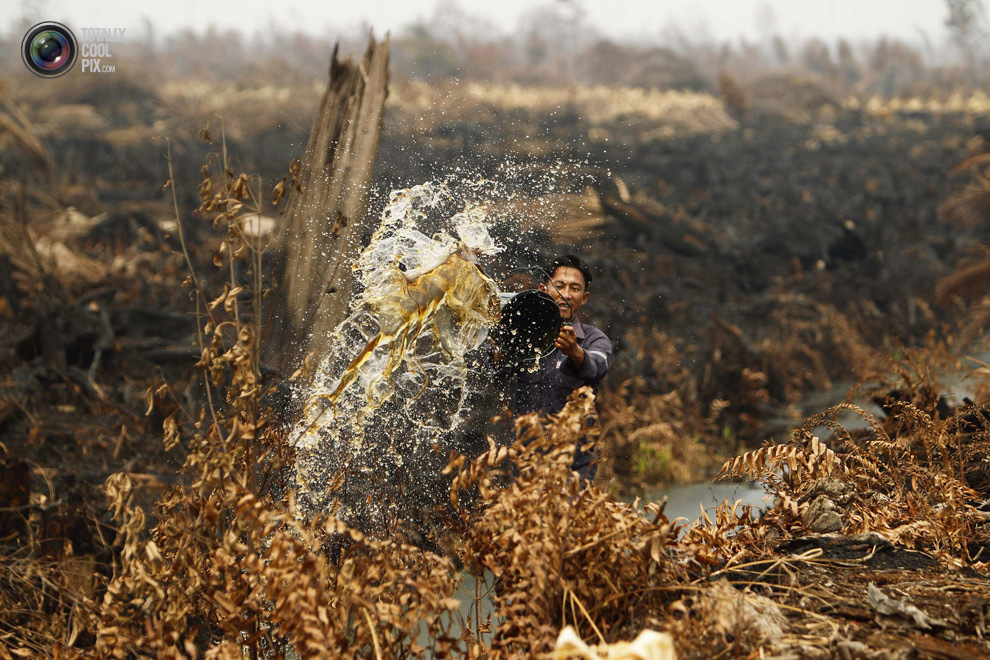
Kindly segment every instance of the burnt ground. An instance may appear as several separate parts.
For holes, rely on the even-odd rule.
[[[802,123],[766,116],[743,116],[736,128],[646,139],[650,126],[621,117],[602,127],[568,114],[561,122],[535,112],[489,108],[414,132],[398,132],[388,123],[379,156],[378,191],[435,177],[454,166],[496,177],[509,159],[523,172],[569,163],[551,186],[538,174],[509,183],[551,199],[592,188],[593,212],[601,218],[583,236],[553,243],[553,228],[531,232],[497,268],[530,263],[568,246],[587,256],[600,275],[589,313],[617,344],[610,394],[619,398],[618,384],[638,378],[642,385],[628,397],[631,408],[675,387],[703,414],[714,399],[727,401],[714,425],[688,425],[686,434],[715,453],[734,450],[736,435],[756,441],[767,403],[785,404],[882,362],[878,354],[888,347],[919,345],[960,318],[962,301],[936,306],[933,285],[984,239],[986,223],[961,227],[940,221],[938,208],[960,182],[949,173],[963,158],[986,149],[987,115],[879,112],[823,106]],[[104,121],[95,130],[45,128],[42,145],[59,168],[46,168],[26,149],[3,152],[3,231],[0,378],[0,437],[3,443],[5,547],[16,553],[32,544],[51,561],[85,555],[104,576],[109,572],[113,531],[100,488],[109,474],[125,469],[146,486],[141,495],[150,506],[161,489],[176,481],[183,449],[166,452],[161,443],[163,420],[179,408],[196,418],[204,402],[195,366],[196,310],[182,284],[187,274],[171,222],[160,144],[123,138],[114,130],[163,122],[175,148],[181,216],[187,220],[191,258],[210,285],[224,280],[210,265],[216,241],[204,219],[191,216],[199,167],[208,146],[196,141],[196,127],[137,84],[127,114],[112,96],[75,99]],[[852,638],[892,649],[911,641],[920,657],[974,657],[985,631],[986,600],[976,601],[979,578],[900,558],[861,565],[840,553],[828,561],[854,563],[809,564],[798,573],[815,604],[794,606],[834,620]],[[232,136],[227,145],[244,171],[258,171],[269,185],[279,180],[305,139],[305,123]],[[931,634],[878,629],[862,599],[868,583],[900,589],[933,618],[949,622]],[[649,351],[655,341],[675,343],[682,372],[675,383]],[[619,479],[639,477],[628,446],[615,462]],[[158,407],[146,415],[145,391],[168,382]],[[518,138],[530,134],[545,138],[538,152]],[[825,584],[842,568],[843,586]],[[590,138],[604,127],[609,142]],[[22,99],[29,115],[37,100]]]
[[[910,566],[878,568],[856,556],[840,559],[825,558],[796,563],[788,567],[778,586],[753,588],[754,593],[776,592],[773,599],[782,605],[790,624],[789,635],[806,639],[792,641],[791,655],[781,654],[776,657],[841,657],[970,658],[985,657],[990,651],[986,636],[988,608],[986,575],[936,566],[934,560]],[[893,603],[876,595],[871,588],[876,588]]]

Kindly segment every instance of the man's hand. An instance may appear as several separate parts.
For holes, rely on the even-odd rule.
[[[582,368],[585,357],[584,350],[578,345],[576,335],[572,326],[566,324],[562,326],[554,345],[563,353],[572,359],[577,369]]]

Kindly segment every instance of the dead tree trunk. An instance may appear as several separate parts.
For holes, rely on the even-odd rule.
[[[273,284],[264,321],[265,332],[262,361],[265,368],[284,378],[300,366],[306,354],[312,352],[318,357],[328,353],[330,333],[345,316],[352,283],[351,265],[359,252],[370,181],[382,128],[388,77],[389,41],[378,43],[372,38],[360,63],[356,66],[348,59],[339,61],[336,47],[331,58],[330,77],[297,177],[298,189],[292,191],[277,234],[270,248],[273,259]]]

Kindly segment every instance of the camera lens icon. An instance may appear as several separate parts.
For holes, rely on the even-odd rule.
[[[77,43],[73,34],[66,26],[56,22],[45,22],[36,25],[27,32],[22,42],[21,54],[25,64],[34,74],[47,78],[54,78],[65,74],[72,68],[78,52]]]

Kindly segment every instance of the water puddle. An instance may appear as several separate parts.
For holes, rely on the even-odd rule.
[[[711,516],[716,506],[726,500],[731,504],[738,500],[742,500],[742,505],[762,509],[769,507],[771,502],[765,501],[766,492],[760,482],[726,483],[701,483],[670,486],[660,490],[648,491],[641,499],[641,503],[658,502],[667,496],[667,502],[664,512],[669,520],[680,517],[687,518],[691,523],[699,519],[702,508]]]

